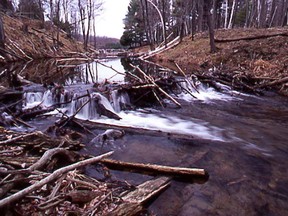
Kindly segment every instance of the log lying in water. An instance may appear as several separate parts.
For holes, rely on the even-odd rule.
[[[151,164],[135,163],[120,161],[109,159],[104,159],[100,161],[107,166],[111,168],[119,169],[123,170],[124,169],[132,170],[137,172],[141,172],[150,173],[154,175],[167,175],[177,177],[206,177],[208,176],[207,172],[203,169],[195,168],[188,168],[176,167],[166,166]]]
[[[160,130],[154,129],[143,128],[139,128],[131,126],[126,126],[113,124],[109,124],[98,122],[93,122],[85,120],[77,119],[76,121],[74,118],[74,122],[80,125],[82,125],[90,129],[112,129],[123,130],[126,132],[134,133],[138,134],[142,134],[154,136],[163,136],[168,137],[172,139],[178,139],[195,140],[199,140],[201,139],[193,136],[194,135],[185,134],[181,134],[169,132],[165,132]]]
[[[116,209],[106,215],[113,216],[129,216],[136,215],[142,211],[143,209],[143,204],[145,203],[152,198],[156,196],[170,185],[170,178],[166,177],[161,177],[156,179],[147,181],[140,185],[133,191],[122,197],[121,198],[124,202],[116,208]]]

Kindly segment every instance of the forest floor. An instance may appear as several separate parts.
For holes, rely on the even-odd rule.
[[[213,78],[221,80],[225,83],[233,86],[237,88],[244,88],[244,90],[254,91],[260,89],[271,89],[283,94],[287,95],[288,79],[288,28],[257,29],[254,28],[250,29],[217,30],[215,33],[216,45],[218,51],[215,53],[210,53],[209,40],[207,33],[196,34],[193,42],[191,36],[187,37],[177,46],[154,56],[152,60],[162,65],[173,69],[177,71],[176,63],[188,74],[202,75],[206,78]]]

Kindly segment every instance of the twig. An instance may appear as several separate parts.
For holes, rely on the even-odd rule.
[[[138,67],[131,64],[129,65],[136,69],[141,73],[145,76],[144,77],[157,87],[159,90],[161,92],[173,102],[178,106],[181,107],[181,104],[172,97],[162,89],[159,85],[155,83],[153,79],[150,77],[143,71]]]
[[[12,195],[1,200],[0,201],[0,208],[1,208],[22,198],[28,194],[40,188],[46,184],[56,179],[63,174],[70,171],[87,165],[90,164],[98,162],[103,159],[103,158],[108,157],[113,154],[113,151],[112,151],[105,154],[99,156],[84,160],[56,170],[48,176],[46,177],[40,181]]]
[[[0,141],[0,145],[6,145],[22,139],[32,136],[42,134],[41,132],[37,131],[29,134],[22,135],[17,137],[14,137],[14,138],[3,141]]]
[[[162,102],[156,93],[155,90],[152,90],[153,93],[155,97],[163,108],[164,108],[164,106]]]
[[[189,83],[195,90],[198,94],[199,92],[195,85],[194,86],[194,82],[191,82],[187,77],[185,73],[179,65],[175,62],[174,62],[176,66],[183,75],[185,77],[185,81]]]
[[[53,148],[55,149],[50,149],[44,153],[42,157],[35,163],[28,168],[28,170],[32,171],[41,169],[47,162],[51,160],[51,158],[57,154],[64,154],[69,157],[70,157],[70,151],[67,150],[63,148]]]
[[[276,80],[268,83],[264,83],[264,84],[258,86],[258,88],[262,88],[271,86],[281,84],[287,82],[288,82],[288,77],[284,77],[286,78],[278,79]]]
[[[81,107],[77,109],[77,110],[73,115],[68,118],[65,119],[63,123],[60,123],[62,124],[58,127],[62,128],[63,127],[70,121],[81,111],[83,107],[91,101],[91,98],[90,98],[84,103],[83,103]]]
[[[108,197],[112,195],[112,192],[109,193],[98,202],[94,207],[84,214],[84,216],[86,216],[91,215],[91,216],[95,215],[96,212],[98,208]]]
[[[89,187],[93,189],[98,189],[98,187],[91,183],[77,179],[72,179],[74,178],[67,177],[66,179],[69,181],[74,182],[78,184],[83,185]]]
[[[97,63],[98,63],[103,66],[112,70],[117,73],[122,75],[126,75],[126,74],[115,69],[111,66],[109,66],[99,61],[94,61]]]

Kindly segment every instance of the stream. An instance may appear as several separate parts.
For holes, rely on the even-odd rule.
[[[121,138],[103,145],[93,144],[89,142],[94,137],[87,134],[84,140],[86,147],[82,150],[84,154],[97,155],[114,149],[113,158],[130,162],[152,163],[162,165],[204,168],[209,174],[209,178],[206,182],[173,180],[170,187],[151,203],[149,210],[157,215],[181,216],[198,215],[288,215],[288,113],[288,99],[267,91],[263,97],[233,91],[228,86],[221,86],[224,90],[219,92],[205,84],[199,83],[198,92],[192,91],[196,98],[184,92],[173,95],[181,104],[183,108],[176,108],[172,102],[165,99],[166,107],[162,107],[157,103],[150,106],[140,106],[130,110],[122,110],[121,105],[131,106],[131,102],[127,94],[115,92],[108,100],[97,93],[93,96],[99,97],[105,107],[113,111],[123,119],[116,120],[99,115],[93,108],[93,104],[88,104],[77,114],[77,118],[94,122],[148,129],[172,134],[189,135],[191,138],[176,138],[165,136],[128,132]],[[96,82],[100,83],[108,80],[113,85],[128,82],[132,79],[94,62],[80,65],[76,68],[68,67],[58,67],[59,72],[57,77],[50,75],[54,69],[48,69],[49,62],[38,65],[25,65],[26,71],[22,70],[20,75],[39,84],[39,90],[43,84],[48,85],[54,81],[64,85],[67,90],[78,96],[85,93]],[[41,103],[47,106],[53,103],[49,91],[27,91],[24,96],[26,102],[25,107],[32,107]],[[124,180],[132,184],[138,184],[155,177],[119,171],[111,171],[113,180]],[[100,60],[122,73],[129,70],[136,74],[129,66],[129,60],[121,59]],[[27,122],[35,129],[45,130],[56,118],[52,116],[47,118],[40,117]],[[141,63],[137,59],[131,62],[139,65],[148,74],[160,74],[173,73],[157,66]],[[90,167],[85,171],[91,176],[98,178],[104,178],[95,165]],[[79,106],[72,102],[69,106],[61,106],[62,111],[72,115]],[[105,131],[98,129],[92,132],[97,134]],[[29,130],[22,128],[13,128],[17,130]],[[33,74],[28,68],[34,68]],[[54,110],[51,114],[58,113]]]

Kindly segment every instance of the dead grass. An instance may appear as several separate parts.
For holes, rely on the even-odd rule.
[[[240,41],[225,43],[217,43],[218,52],[212,55],[209,51],[209,41],[206,33],[196,35],[195,41],[191,41],[191,37],[186,37],[182,43],[176,47],[164,53],[162,53],[156,56],[156,61],[167,66],[176,69],[173,62],[177,62],[187,73],[200,73],[207,72],[209,68],[215,67],[218,68],[224,68],[226,72],[242,71],[252,77],[260,77],[279,78],[288,76],[288,37],[280,36],[273,37],[262,39],[257,39],[249,41],[240,40]],[[216,32],[216,39],[233,39],[243,37],[249,37],[253,36],[275,34],[283,32],[288,32],[287,28],[275,28],[271,29],[246,29],[220,30]]]
[[[5,39],[6,50],[15,55],[6,55],[7,59],[11,61],[17,60],[16,56],[26,59],[30,57],[34,59],[44,58],[49,57],[54,57],[66,55],[70,52],[84,52],[82,44],[68,37],[66,33],[60,30],[59,37],[59,46],[55,49],[55,42],[57,29],[49,23],[43,23],[40,21],[21,17],[11,17],[3,14],[3,19],[6,41]]]

